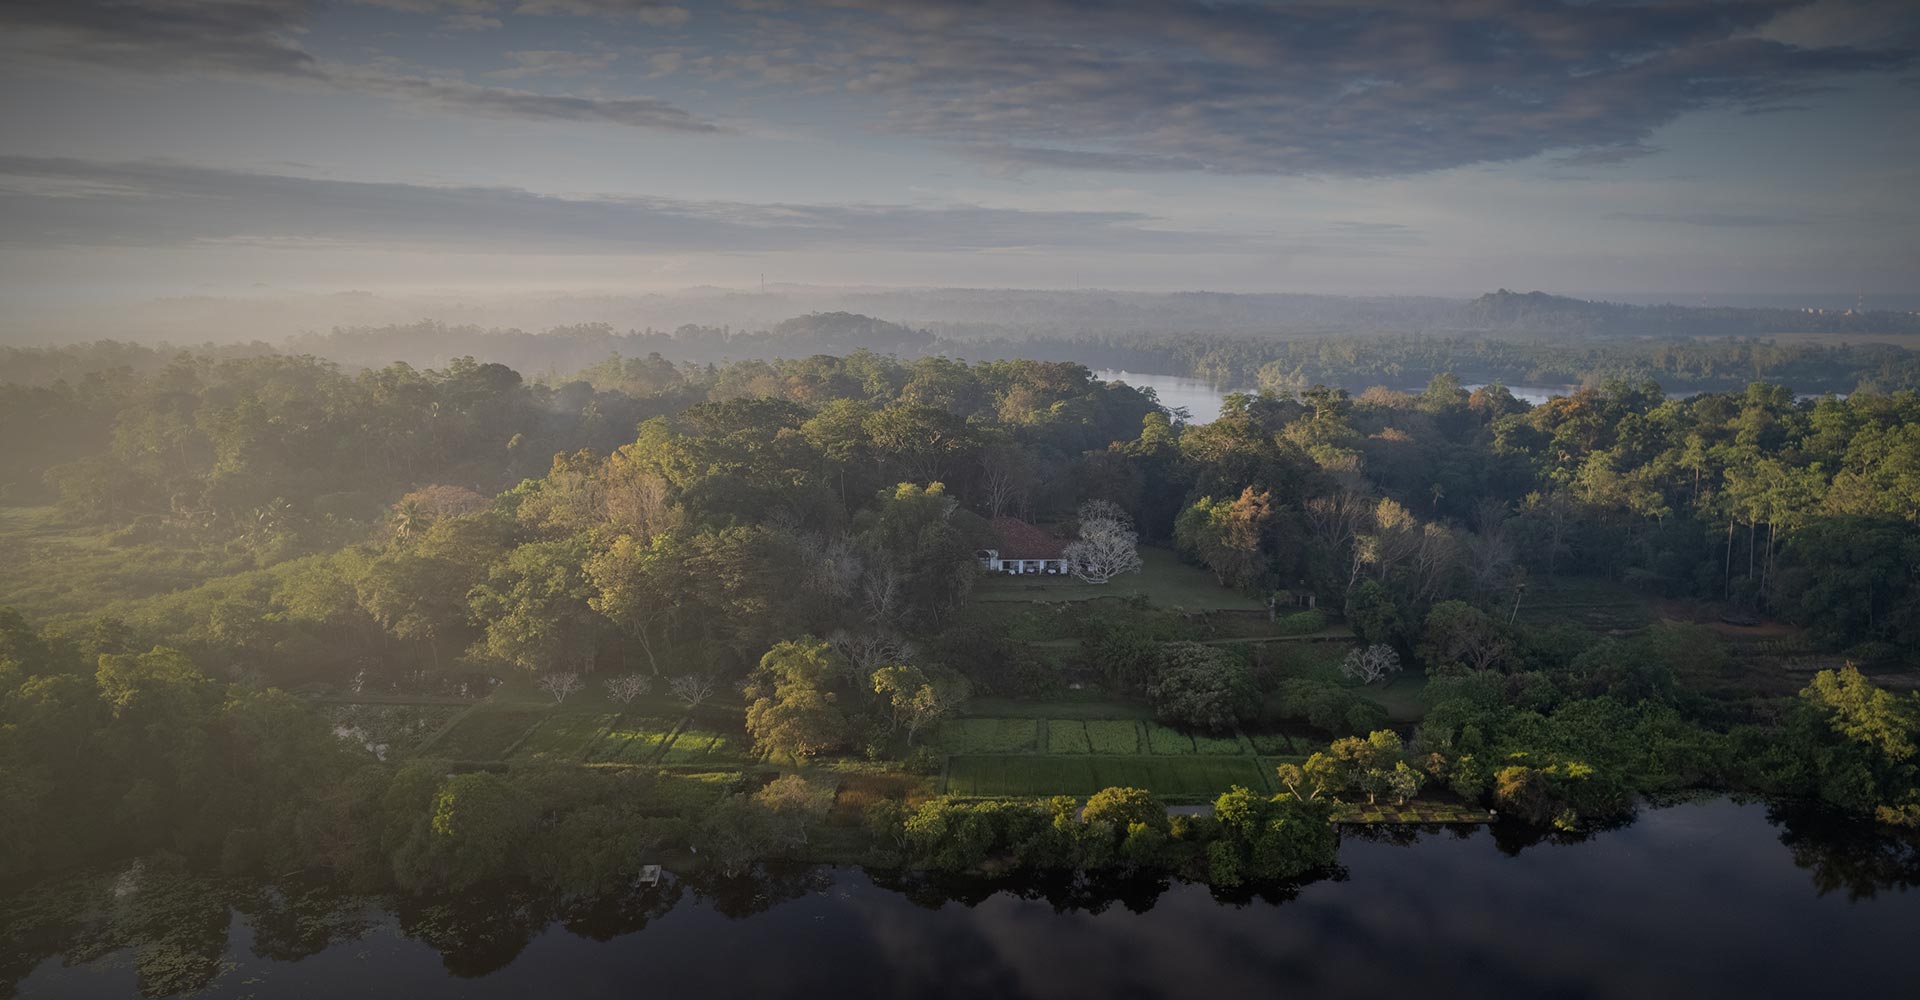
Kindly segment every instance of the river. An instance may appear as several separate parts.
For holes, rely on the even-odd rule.
[[[149,996],[195,985],[208,997],[746,997],[1387,997],[1775,997],[1911,995],[1916,979],[1907,951],[1920,916],[1920,856],[1914,844],[1753,804],[1718,799],[1644,810],[1632,824],[1575,841],[1542,840],[1507,827],[1344,838],[1338,872],[1296,888],[1219,897],[1202,885],[1153,881],[1102,886],[910,879],[839,868],[800,868],[750,881],[695,886],[674,882],[623,896],[570,903],[472,895],[444,905],[339,898],[299,903],[266,886],[226,892],[235,904],[168,905],[164,919],[128,918],[133,936],[97,941],[71,928],[13,930],[0,971],[26,997],[136,996],[145,966]],[[178,927],[198,927],[158,953],[139,934],[180,934]]]

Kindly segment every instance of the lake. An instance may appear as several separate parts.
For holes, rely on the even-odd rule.
[[[1205,424],[1218,419],[1224,397],[1230,392],[1255,392],[1251,389],[1224,389],[1206,380],[1194,377],[1100,369],[1093,373],[1099,380],[1125,383],[1138,388],[1154,390],[1160,403],[1171,409],[1184,407],[1188,411],[1191,424]],[[1517,399],[1536,406],[1547,402],[1551,397],[1571,395],[1579,386],[1508,385],[1507,389]],[[1669,398],[1680,399],[1699,394],[1702,390],[1667,393]],[[1795,396],[1796,401],[1817,400],[1822,394],[1802,393]],[[1462,386],[1469,392],[1485,386],[1477,383]],[[1413,386],[1402,391],[1419,393],[1425,386]],[[1847,393],[1838,393],[1844,399]]]
[[[1224,396],[1231,391],[1254,392],[1250,389],[1240,390],[1224,389],[1206,380],[1194,377],[1147,373],[1137,373],[1111,369],[1101,369],[1093,372],[1095,378],[1105,381],[1125,383],[1140,389],[1153,389],[1160,403],[1170,409],[1186,408],[1191,424],[1211,423],[1219,417]]]
[[[1718,799],[1644,810],[1630,826],[1558,842],[1508,827],[1343,838],[1340,872],[1297,888],[1219,897],[1203,886],[1154,880],[1104,885],[919,879],[840,868],[799,868],[735,883],[669,884],[616,897],[571,902],[472,895],[445,904],[337,898],[316,904],[260,885],[230,893],[236,904],[171,905],[162,918],[126,922],[179,940],[140,959],[155,978],[186,973],[210,997],[848,997],[1445,997],[1775,997],[1912,995],[1916,975],[1907,955],[1920,914],[1920,859],[1914,843],[1760,804]],[[138,933],[111,950],[62,928],[21,936],[17,927],[0,972],[25,997],[116,997],[137,995]],[[61,942],[82,962],[63,962]]]
[[[1218,419],[1225,395],[1235,391],[1253,393],[1254,389],[1226,389],[1198,377],[1134,372],[1111,369],[1094,370],[1094,377],[1104,381],[1120,382],[1142,389],[1153,388],[1160,403],[1170,409],[1186,408],[1191,424],[1205,424]],[[1546,402],[1553,395],[1569,395],[1577,386],[1508,386],[1509,391],[1517,398],[1534,405]],[[1471,385],[1465,387],[1470,391],[1482,386]],[[1420,386],[1408,391],[1419,392]]]

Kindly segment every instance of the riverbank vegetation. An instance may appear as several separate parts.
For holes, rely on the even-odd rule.
[[[1780,385],[1671,400],[1653,383],[1615,381],[1537,406],[1442,375],[1420,394],[1307,387],[1230,398],[1219,421],[1190,427],[1143,393],[1064,362],[903,361],[865,354],[684,368],[659,359],[614,359],[573,380],[530,383],[495,363],[350,372],[310,358],[184,356],[146,374],[115,370],[45,387],[0,386],[10,424],[43,432],[5,436],[0,637],[0,878],[161,850],[236,872],[323,870],[363,887],[440,892],[492,881],[584,889],[631,879],[643,863],[698,864],[736,873],[776,857],[1004,871],[1067,866],[1153,869],[1226,884],[1298,876],[1334,861],[1333,823],[1497,814],[1540,829],[1579,830],[1620,817],[1639,796],[1705,786],[1817,799],[1869,823],[1920,825],[1912,651],[1920,644],[1920,398],[1909,392],[1802,400]],[[1065,543],[1088,501],[1144,541],[1142,569],[1103,585],[1062,578],[985,576],[977,557],[1010,517]],[[1170,803],[1212,807],[1169,818]]]

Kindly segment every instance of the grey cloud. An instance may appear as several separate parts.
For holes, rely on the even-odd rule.
[[[525,0],[514,8],[515,14],[532,15],[595,17],[614,19],[631,19],[655,27],[679,27],[691,21],[691,14],[687,9],[667,0]]]
[[[137,1],[116,3],[109,0],[12,0],[0,5],[0,27],[6,47],[42,55],[142,71],[195,71],[303,77],[319,76],[314,59],[288,37],[306,24],[313,5],[307,0],[206,0],[202,2]]]
[[[1719,228],[1749,228],[1808,225],[1810,220],[1792,217],[1734,213],[1696,212],[1618,211],[1609,213],[1609,218],[1631,221]]]
[[[733,54],[729,71],[776,86],[838,86],[885,102],[889,129],[959,144],[971,155],[1016,169],[1043,168],[1260,174],[1403,175],[1564,151],[1633,150],[1656,128],[1691,110],[1779,106],[1855,72],[1897,70],[1916,64],[1914,49],[1802,46],[1755,36],[1756,30],[1797,5],[1794,0],[1625,2],[1557,0],[1484,0],[1460,5],[1419,0],[1302,1],[1297,3],[1099,2],[1092,0],[826,0],[804,15],[765,18],[758,50]]]
[[[458,80],[411,76],[319,62],[292,40],[306,25],[313,6],[305,0],[16,0],[0,5],[0,45],[36,55],[123,70],[157,73],[226,74],[332,86],[376,94],[420,106],[489,118],[592,123],[690,133],[720,133],[728,130],[666,101],[644,97],[594,97],[548,94],[475,85]],[[470,14],[486,5],[415,0],[383,0],[380,5],[424,13],[444,8]]]
[[[619,54],[614,52],[589,53],[549,50],[509,51],[506,56],[517,65],[512,68],[493,72],[487,75],[508,79],[547,75],[560,76],[581,76],[605,70],[618,60]]]
[[[479,86],[456,80],[440,80],[355,70],[333,73],[330,79],[356,89],[401,99],[409,103],[489,118],[606,124],[690,133],[717,133],[727,131],[721,126],[704,120],[673,104],[649,98],[605,98],[552,95],[502,88]]]
[[[1027,211],[969,206],[756,204],[643,197],[558,197],[509,188],[453,187],[338,181],[157,163],[106,163],[67,159],[0,157],[0,245],[173,247],[212,243],[253,242],[269,245],[433,247],[476,252],[617,253],[752,252],[799,250],[996,251],[1073,248],[1118,251],[1138,250],[1227,249],[1245,245],[1230,237],[1153,229],[1150,217],[1129,212]]]
[[[465,32],[492,31],[503,27],[503,22],[496,18],[474,14],[455,14],[444,17],[440,23],[442,28],[450,31]]]
[[[1639,142],[1627,142],[1611,145],[1594,147],[1577,151],[1554,159],[1555,164],[1573,167],[1616,165],[1656,154],[1662,150],[1658,147]]]

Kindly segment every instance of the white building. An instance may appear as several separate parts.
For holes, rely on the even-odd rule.
[[[990,522],[998,541],[995,547],[979,550],[976,555],[985,570],[1010,574],[1063,575],[1070,573],[1070,564],[1063,554],[1066,542],[1029,523],[1015,518],[999,518]]]

